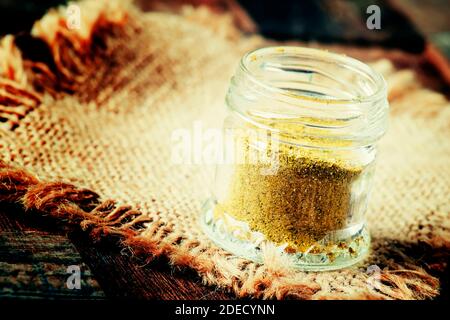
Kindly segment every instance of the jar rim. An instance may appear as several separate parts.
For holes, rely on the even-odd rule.
[[[226,100],[229,109],[253,124],[284,136],[296,138],[310,137],[332,146],[346,141],[352,145],[370,145],[379,139],[387,130],[389,107],[387,96],[387,85],[382,75],[361,61],[344,55],[318,49],[289,46],[277,46],[257,49],[244,55],[236,72],[231,80]]]
[[[350,98],[337,98],[329,99],[316,96],[312,96],[304,94],[296,94],[295,99],[302,99],[310,103],[343,105],[344,104],[361,104],[370,103],[384,98],[387,93],[387,85],[385,80],[382,75],[366,64],[357,59],[351,57],[344,54],[335,53],[327,50],[295,46],[270,46],[268,47],[258,48],[245,54],[240,61],[239,65],[249,79],[257,85],[260,86],[266,90],[286,96],[292,97],[292,93],[289,89],[280,88],[258,78],[250,71],[249,64],[253,62],[267,54],[271,54],[276,53],[280,55],[290,54],[299,58],[304,57],[310,57],[319,58],[330,61],[334,61],[343,65],[351,67],[356,73],[356,69],[371,79],[376,86],[376,90],[369,95],[361,96]]]

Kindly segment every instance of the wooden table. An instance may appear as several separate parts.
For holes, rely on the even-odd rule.
[[[1,206],[0,211],[0,298],[27,298],[102,299],[110,297],[141,299],[229,299],[234,297],[217,289],[202,285],[200,279],[194,272],[172,269],[167,262],[160,259],[146,265],[130,256],[128,252],[108,243],[93,243],[83,232],[65,230],[49,222],[44,224],[29,216],[25,218],[24,213],[20,209]],[[66,282],[71,273],[67,273],[67,268],[72,265],[80,266],[81,273],[81,289],[68,289]]]

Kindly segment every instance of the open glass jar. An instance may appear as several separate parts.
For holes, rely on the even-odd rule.
[[[301,270],[328,270],[346,267],[362,259],[368,251],[370,240],[364,217],[373,178],[377,142],[386,130],[388,114],[386,84],[382,76],[363,63],[346,56],[315,49],[295,47],[269,47],[250,52],[244,56],[233,78],[226,98],[228,114],[224,124],[224,162],[217,166],[213,195],[203,208],[201,220],[206,233],[219,245],[237,255],[256,261],[262,261],[262,249],[268,245],[285,252]]]

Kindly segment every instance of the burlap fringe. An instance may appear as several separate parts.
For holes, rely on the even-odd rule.
[[[336,295],[327,295],[319,293],[321,286],[304,283],[299,279],[288,278],[294,272],[287,260],[283,261],[271,248],[265,248],[265,267],[246,271],[247,262],[243,259],[239,269],[226,260],[234,257],[221,258],[214,248],[203,249],[203,253],[194,249],[200,245],[194,241],[188,242],[181,238],[169,239],[164,245],[146,236],[156,230],[145,230],[145,224],[153,220],[132,207],[124,205],[118,206],[114,200],[100,201],[100,196],[93,191],[62,182],[42,182],[26,171],[0,162],[0,203],[20,204],[27,214],[37,213],[74,227],[80,227],[89,233],[93,240],[98,241],[105,237],[120,237],[123,246],[129,247],[136,256],[143,258],[148,262],[157,256],[166,256],[174,266],[190,268],[198,272],[206,285],[219,285],[227,289],[231,288],[240,297],[252,296],[262,298],[335,299]],[[396,253],[402,257],[402,264],[393,261],[380,273],[375,286],[376,291],[358,292],[345,295],[345,299],[421,299],[435,296],[440,282],[421,268],[415,265],[413,260],[398,250]],[[245,270],[248,274],[248,278],[243,284],[237,274]],[[179,243],[178,249],[171,244]],[[157,224],[154,228],[165,228]],[[211,259],[212,254],[218,259]]]

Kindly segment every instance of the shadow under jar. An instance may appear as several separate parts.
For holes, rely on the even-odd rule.
[[[233,78],[226,98],[228,113],[224,123],[223,163],[217,165],[213,195],[204,205],[201,221],[205,231],[218,245],[235,254],[259,262],[263,262],[263,252],[269,248],[287,253],[296,267],[305,270],[329,270],[342,268],[360,261],[369,250],[370,239],[365,223],[365,213],[372,184],[376,154],[376,143],[386,130],[388,117],[386,84],[382,76],[363,63],[349,57],[320,50],[296,47],[270,47],[253,51],[244,56]]]

